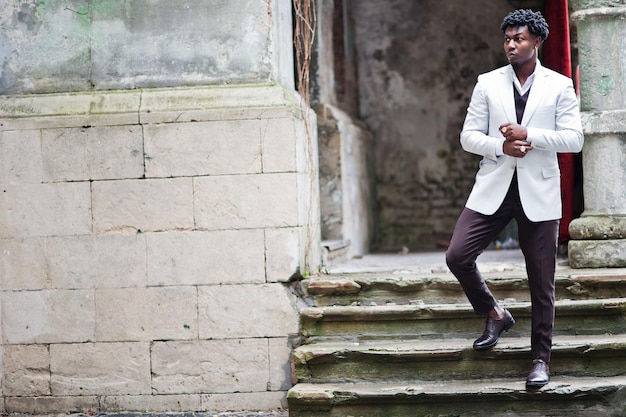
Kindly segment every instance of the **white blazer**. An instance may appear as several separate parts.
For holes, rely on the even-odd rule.
[[[527,217],[534,222],[560,219],[562,215],[560,177],[557,153],[580,152],[584,142],[578,104],[571,79],[544,67],[537,61],[534,78],[521,124],[527,128],[528,136],[527,140],[533,147],[523,159],[504,155],[496,156],[496,148],[501,151],[504,138],[497,128],[505,122],[516,122],[516,117],[513,88],[514,69],[509,65],[478,76],[460,137],[461,145],[465,151],[483,156],[472,190],[466,203],[467,208],[486,215],[494,214],[503,202],[516,168],[522,206]]]

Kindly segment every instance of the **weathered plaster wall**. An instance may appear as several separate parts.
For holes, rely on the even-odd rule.
[[[10,94],[146,87],[157,87],[249,81],[265,81],[277,76],[276,67],[293,69],[291,51],[272,47],[271,40],[284,34],[289,36],[291,18],[290,2],[249,0],[177,1],[148,0],[62,0],[28,1],[0,0],[0,94]],[[283,82],[293,77],[281,77]],[[273,31],[278,25],[282,29]]]
[[[477,159],[461,150],[459,136],[469,99],[478,74],[507,63],[502,48],[502,33],[499,27],[503,17],[515,7],[505,1],[479,0],[458,1],[363,0],[353,9],[355,23],[358,60],[360,116],[374,133],[375,165],[378,202],[378,221],[379,249],[397,249],[403,246],[413,249],[433,246],[438,240],[448,238],[473,183]],[[516,2],[518,6],[531,6],[526,2]]]

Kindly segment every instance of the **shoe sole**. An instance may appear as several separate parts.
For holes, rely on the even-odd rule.
[[[502,331],[498,337],[493,343],[489,345],[485,345],[478,347],[473,347],[473,350],[478,351],[482,351],[489,350],[496,346],[502,333],[503,332],[507,332],[512,328],[515,323],[515,319],[511,316],[511,321],[506,325],[505,326]]]
[[[526,388],[529,389],[539,389],[545,386],[550,382],[548,381],[542,381],[540,382],[527,382],[526,384]]]

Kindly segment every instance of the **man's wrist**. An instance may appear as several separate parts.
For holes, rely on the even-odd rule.
[[[496,144],[495,154],[497,157],[500,156],[504,155],[504,144],[505,140],[501,140],[498,144]]]
[[[528,128],[525,128],[525,138],[524,140],[530,144],[531,142],[532,144],[532,138],[531,136]]]

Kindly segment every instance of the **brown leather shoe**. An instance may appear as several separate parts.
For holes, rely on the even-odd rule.
[[[527,388],[535,389],[543,387],[549,383],[549,377],[550,373],[548,364],[544,361],[540,359],[533,360],[533,366],[528,376],[526,384]]]
[[[485,329],[483,335],[474,342],[473,349],[478,351],[491,349],[496,345],[502,332],[507,331],[516,323],[509,311],[505,309],[504,312],[504,317],[500,319],[496,319],[488,317],[486,321]]]

